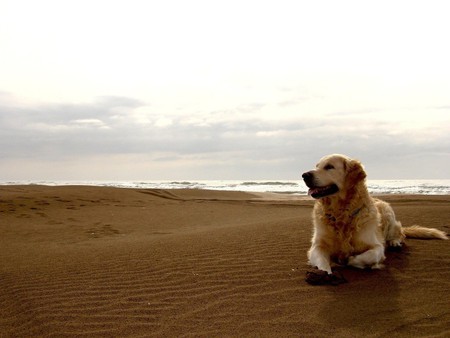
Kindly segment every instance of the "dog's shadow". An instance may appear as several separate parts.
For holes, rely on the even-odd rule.
[[[396,251],[388,250],[386,254],[385,268],[380,270],[363,270],[344,267],[335,268],[345,277],[348,282],[335,287],[333,286],[327,286],[330,293],[331,300],[323,303],[319,315],[323,317],[324,322],[328,323],[336,328],[350,328],[361,332],[361,334],[373,332],[400,325],[405,324],[405,319],[398,301],[400,294],[398,283],[395,276],[408,266],[408,247],[403,247],[401,251],[395,250]]]

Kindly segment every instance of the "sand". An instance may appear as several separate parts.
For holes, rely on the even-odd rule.
[[[309,268],[306,259],[311,233],[310,218],[313,200],[301,196],[196,190],[147,190],[94,187],[1,186],[0,193],[0,337],[51,336],[57,337],[76,336],[184,336],[207,337],[227,336],[262,337],[286,336],[385,337],[450,337],[450,241],[408,239],[405,247],[400,252],[387,252],[386,269],[373,271],[344,268],[340,271],[347,280],[346,284],[313,286],[304,281]],[[393,196],[386,196],[404,225],[420,224],[450,232],[450,196]]]

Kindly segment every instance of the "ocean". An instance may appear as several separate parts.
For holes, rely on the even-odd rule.
[[[26,181],[0,182],[0,185],[47,185],[51,186],[66,185],[78,185],[105,186],[125,188],[154,189],[181,189],[183,188],[234,191],[255,192],[270,192],[303,195],[306,195],[308,190],[302,180],[257,180],[253,181],[249,180],[203,180],[181,181],[155,181],[116,181],[112,182],[106,181]],[[450,180],[368,180],[367,185],[370,193],[375,194],[409,194],[432,195],[450,195]]]

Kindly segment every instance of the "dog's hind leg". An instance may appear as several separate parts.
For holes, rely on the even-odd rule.
[[[395,214],[392,208],[389,204],[385,202],[380,200],[376,200],[375,204],[378,209],[380,217],[380,225],[382,229],[383,236],[387,246],[394,247],[401,247],[404,240],[405,236],[402,230],[402,224],[396,220]]]
[[[388,225],[388,229],[385,236],[385,239],[387,246],[392,247],[401,247],[404,240],[405,236],[402,229],[402,225],[401,222],[395,220],[395,219]]]

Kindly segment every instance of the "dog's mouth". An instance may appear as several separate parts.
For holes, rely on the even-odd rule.
[[[336,193],[340,190],[336,184],[332,184],[327,186],[321,187],[311,187],[308,192],[308,194],[312,197],[316,199],[319,199]]]

